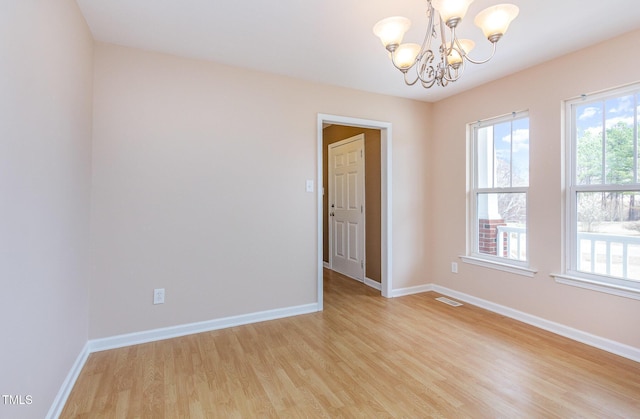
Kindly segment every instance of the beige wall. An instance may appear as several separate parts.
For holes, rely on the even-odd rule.
[[[431,267],[431,278],[438,284],[587,332],[640,348],[640,301],[558,284],[549,274],[561,272],[562,260],[563,171],[562,148],[563,127],[561,118],[562,100],[639,80],[640,56],[628,53],[640,45],[640,30],[609,42],[594,46],[461,94],[435,104],[432,152],[428,161],[433,175],[429,186],[433,236],[430,240],[434,263]],[[461,263],[459,275],[450,273],[450,263],[465,253],[465,224],[466,140],[465,123],[526,109],[530,111],[530,189],[528,215],[531,265],[539,271],[533,279]],[[624,64],[618,61],[621,56],[625,57]]]
[[[427,273],[425,237],[428,208],[423,195],[402,187],[411,180],[416,190],[426,190],[425,161],[430,104],[321,85],[205,62],[98,43],[95,55],[95,78],[92,225],[94,255],[90,307],[90,338],[95,338],[316,302],[316,272],[317,244],[316,193],[305,193],[305,179],[316,179],[317,113],[387,121],[393,123],[393,204],[394,258],[393,263],[394,287],[402,287],[424,283]],[[166,304],[151,305],[153,288],[166,288]]]
[[[3,3],[0,8],[0,157],[0,317],[2,324],[0,351],[0,393],[4,395],[31,395],[32,405],[10,406],[0,400],[0,418],[44,418],[66,377],[88,339],[88,286],[89,230],[92,55],[93,40],[75,2],[71,0],[17,0]]]
[[[381,141],[381,134],[379,130],[337,125],[332,125],[323,129],[323,183],[325,187],[323,198],[323,260],[329,263],[329,230],[328,207],[328,145],[364,133],[365,155],[365,248],[366,258],[365,273],[366,277],[381,283]]]

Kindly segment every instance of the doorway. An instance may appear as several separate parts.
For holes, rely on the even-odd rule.
[[[391,265],[392,244],[391,211],[391,157],[392,127],[390,123],[370,120],[323,114],[318,114],[317,125],[317,151],[318,155],[317,176],[318,181],[317,198],[318,223],[317,228],[318,240],[317,271],[317,283],[318,309],[321,310],[323,306],[323,228],[326,221],[323,221],[323,193],[326,187],[323,181],[323,165],[325,157],[323,157],[323,127],[331,124],[379,130],[380,134],[380,219],[379,227],[380,235],[380,285],[382,297],[391,297],[392,286]]]

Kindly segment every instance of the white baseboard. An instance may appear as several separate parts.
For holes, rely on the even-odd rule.
[[[379,291],[381,291],[381,283],[366,277],[365,276],[364,282],[367,286],[371,287]]]
[[[635,361],[640,363],[640,349],[605,338],[601,337],[551,321],[517,310],[460,292],[437,285],[431,284],[432,290],[439,293],[505,316],[571,339]]]
[[[327,262],[323,261],[323,267],[329,269],[330,269],[330,266],[329,262]]]
[[[317,303],[303,305],[271,310],[193,323],[126,334],[98,339],[89,340],[89,349],[91,353],[111,349],[183,336],[198,333],[270,320],[315,312],[319,311],[319,307]]]
[[[55,398],[46,416],[47,419],[55,419],[59,417],[62,411],[79,375],[90,353],[89,350],[89,343],[87,342],[76,359]]]
[[[405,288],[393,289],[391,292],[390,298],[403,296],[420,293],[433,291],[433,284],[423,284],[425,285],[414,286]]]

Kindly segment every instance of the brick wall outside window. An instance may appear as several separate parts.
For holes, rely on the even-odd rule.
[[[506,225],[503,219],[479,219],[479,227],[478,248],[478,252],[484,254],[494,255],[498,256],[497,249],[497,227],[500,226]],[[502,256],[504,256],[505,249],[502,249]]]

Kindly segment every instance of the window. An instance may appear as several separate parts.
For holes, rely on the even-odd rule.
[[[474,123],[469,127],[471,143],[470,190],[469,233],[470,231],[469,256],[465,261],[481,260],[498,264],[524,267],[528,266],[527,225],[527,207],[529,180],[529,120],[527,111]]]
[[[604,291],[617,290],[616,294],[639,293],[634,298],[640,298],[640,193],[638,135],[638,116],[640,101],[640,84],[566,102],[567,138],[567,173],[566,177],[567,205],[567,250],[566,273],[572,277],[564,280],[576,280]]]

